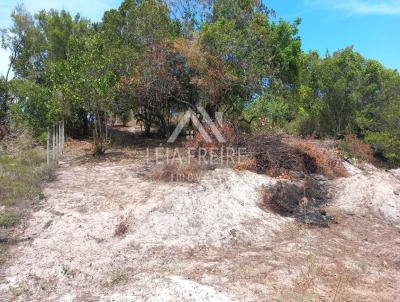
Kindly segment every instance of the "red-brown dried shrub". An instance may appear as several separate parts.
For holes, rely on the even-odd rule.
[[[307,164],[312,165],[313,168],[318,168],[315,172],[320,173],[330,178],[339,177],[344,177],[348,175],[346,170],[341,161],[340,158],[332,156],[326,151],[322,149],[318,148],[309,142],[301,140],[296,140],[293,144],[299,151],[307,155],[309,159]]]
[[[271,135],[259,135],[257,136],[250,136],[245,139],[244,143],[244,147],[247,153],[251,154],[254,156],[256,163],[254,170],[258,173],[266,174],[272,177],[279,177],[290,178],[290,173],[310,174],[319,172],[315,163],[314,159],[310,158],[307,154],[283,141],[283,136]]]
[[[350,157],[354,157],[358,159],[366,162],[373,163],[374,161],[374,156],[373,151],[370,145],[363,142],[360,139],[359,140],[355,134],[350,134],[345,136],[344,140],[341,145],[342,150]]]
[[[272,177],[287,179],[291,179],[306,174],[314,174],[319,173],[331,178],[344,176],[348,175],[339,157],[313,145],[309,141],[297,140],[290,142],[285,137],[277,135],[259,135],[257,136],[249,136],[244,139],[243,146],[246,150],[247,154],[250,154],[255,160],[255,166],[249,164],[249,169],[259,173],[266,174]]]
[[[251,158],[246,159],[236,162],[233,168],[240,171],[247,170],[255,170],[256,168],[256,161],[255,157],[251,157]]]

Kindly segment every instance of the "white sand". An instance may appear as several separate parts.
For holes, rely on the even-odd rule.
[[[31,241],[17,244],[0,283],[0,301],[10,298],[20,301],[255,301],[277,297],[290,301],[296,301],[308,298],[297,296],[297,290],[303,290],[308,296],[306,281],[314,272],[307,259],[313,256],[320,267],[337,269],[340,263],[359,263],[348,254],[336,261],[323,253],[330,252],[312,245],[331,246],[323,230],[292,231],[293,220],[263,211],[257,206],[261,199],[260,190],[275,183],[274,179],[249,172],[237,172],[227,169],[208,172],[198,184],[155,183],[144,178],[139,174],[143,166],[124,160],[119,162],[108,162],[61,167],[56,181],[47,185],[44,191],[46,198],[41,209],[33,213],[23,236],[35,238]],[[331,184],[335,199],[331,207],[357,215],[372,211],[385,224],[386,220],[398,226],[400,222],[400,197],[393,192],[400,188],[400,181],[391,173],[376,170],[364,171],[349,165],[350,178],[334,180]],[[360,274],[358,286],[362,286],[374,275],[378,279],[388,276],[387,287],[378,284],[383,296],[394,297],[397,288],[391,283],[400,281],[394,270],[386,271],[374,267]],[[333,284],[321,283],[326,276],[315,277],[313,292],[332,298],[331,288],[337,288],[337,273],[332,275]],[[123,221],[128,225],[128,232],[122,237],[113,236],[116,226]],[[357,297],[362,296],[364,288],[360,287]],[[334,242],[341,244],[342,236]],[[344,235],[352,229],[344,229]],[[353,243],[363,247],[363,243]]]

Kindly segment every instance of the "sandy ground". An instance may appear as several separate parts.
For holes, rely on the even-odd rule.
[[[209,171],[195,184],[154,182],[144,176],[150,167],[144,161],[141,151],[129,156],[119,155],[99,161],[88,160],[75,154],[68,154],[57,173],[57,179],[44,187],[46,199],[32,214],[21,236],[30,240],[22,241],[10,249],[10,257],[0,274],[0,301],[279,301],[396,301],[400,295],[400,171],[383,171],[368,167],[361,169],[348,165],[349,177],[330,181],[329,186],[335,199],[326,210],[338,222],[327,228],[310,228],[297,224],[294,220],[267,212],[259,207],[262,189],[273,185],[277,180],[249,172],[239,172],[228,169]],[[122,234],[115,235],[119,225],[126,227]]]

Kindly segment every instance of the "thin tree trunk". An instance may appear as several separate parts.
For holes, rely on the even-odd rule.
[[[96,110],[95,114],[94,129],[93,128],[94,134],[93,136],[94,140],[94,145],[95,149],[93,154],[98,155],[104,154],[106,145],[106,131],[107,133],[105,122],[104,112],[99,112],[101,111]]]

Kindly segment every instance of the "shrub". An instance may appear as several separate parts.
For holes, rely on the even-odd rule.
[[[339,177],[344,177],[348,175],[346,170],[341,161],[340,158],[333,156],[326,151],[319,148],[313,145],[309,141],[303,140],[298,140],[294,142],[294,146],[300,151],[308,156],[309,165],[317,167],[315,172],[320,173],[330,178]]]
[[[315,118],[311,118],[309,115],[305,114],[298,117],[286,125],[285,129],[288,133],[301,136],[302,137],[319,137],[320,135],[319,125]]]
[[[203,159],[209,159],[215,162],[223,162],[234,161],[235,156],[238,156],[237,149],[242,143],[242,134],[234,124],[226,122],[221,125],[215,125],[221,134],[225,141],[226,142],[221,142],[217,139],[209,126],[207,125],[204,126],[205,130],[208,134],[211,139],[211,142],[207,142],[204,138],[200,132],[196,132],[193,138],[187,141],[186,148],[193,150],[193,154],[197,157],[204,156]]]
[[[365,141],[371,145],[375,152],[375,154],[384,159],[392,166],[396,166],[400,165],[400,139],[397,137],[388,133],[382,132],[371,132],[366,135]]]
[[[357,159],[371,163],[374,161],[373,151],[370,145],[363,142],[359,139],[354,134],[350,134],[345,136],[344,140],[342,140],[340,144],[340,148],[344,154],[350,158],[357,158]]]
[[[290,173],[297,177],[300,174],[309,174],[320,173],[328,177],[339,177],[347,175],[346,171],[339,158],[328,153],[316,147],[309,142],[304,140],[297,140],[290,143],[284,140],[283,136],[262,135],[247,137],[243,144],[247,153],[252,154],[255,161],[255,166],[249,161],[247,167],[251,170],[274,177],[284,178],[286,179],[291,178]],[[238,168],[244,168],[247,164],[243,164]]]
[[[19,219],[21,214],[20,213],[20,212],[15,209],[10,209],[8,208],[1,212],[0,213],[0,227],[9,227],[14,225]]]
[[[47,176],[48,169],[46,165],[45,152],[40,148],[35,148],[22,151],[12,154],[5,154],[0,156],[0,204],[7,205],[7,206],[14,205],[23,200],[30,200],[34,198],[39,198],[42,196],[40,186],[42,182]]]
[[[265,93],[258,98],[252,101],[248,107],[244,111],[244,115],[247,119],[251,119],[253,117],[260,117],[251,124],[253,129],[258,132],[265,131],[269,131],[285,126],[291,115],[290,109],[288,103],[282,97],[278,97],[270,94],[269,93]]]
[[[257,162],[255,157],[252,157],[238,162],[234,164],[234,169],[241,171],[246,170],[255,170]]]
[[[129,110],[125,112],[121,115],[121,120],[124,127],[126,127],[128,124],[132,119],[132,112],[133,111]]]

